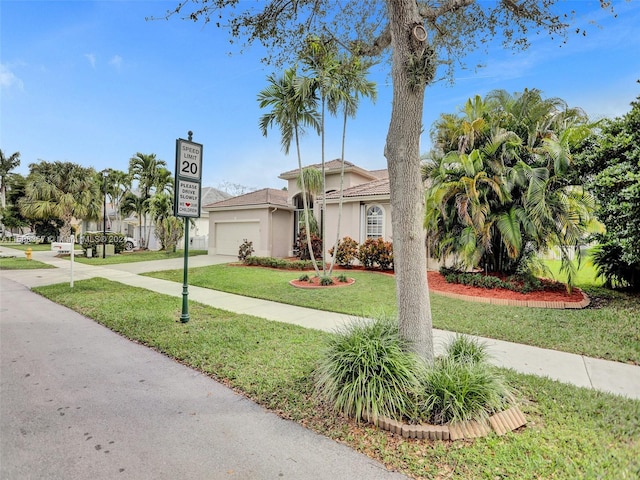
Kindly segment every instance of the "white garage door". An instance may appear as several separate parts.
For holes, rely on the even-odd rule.
[[[254,249],[258,249],[260,236],[259,235],[260,229],[259,222],[240,222],[216,223],[216,253],[222,255],[231,255],[238,256],[239,247],[245,239],[253,242]]]

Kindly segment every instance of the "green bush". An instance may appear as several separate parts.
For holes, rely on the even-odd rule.
[[[300,261],[302,260],[293,261],[272,257],[263,257],[249,256],[245,258],[243,264],[251,266],[260,266],[274,268],[293,270],[307,270],[313,268],[312,261]]]
[[[101,232],[86,232],[80,237],[80,241],[83,251],[86,257],[87,249],[91,248],[95,254],[98,245],[103,245],[103,243],[114,245],[114,252],[118,254],[125,250],[125,235],[121,233],[111,232],[106,232],[106,236]]]
[[[298,280],[301,281],[310,281],[310,278],[308,274],[303,274],[299,276]]]
[[[320,279],[320,285],[325,286],[329,286],[334,284],[334,283],[333,279],[329,276],[321,276]]]
[[[315,373],[316,388],[320,397],[330,403],[335,410],[358,420],[374,418],[381,416],[399,419],[413,411],[415,403],[415,396],[420,384],[420,362],[415,355],[408,353],[407,344],[400,338],[396,321],[382,317],[372,321],[363,319],[357,320],[344,327],[332,337],[322,355]]]
[[[393,269],[393,248],[391,242],[386,242],[380,237],[376,239],[367,239],[364,243],[360,245],[358,253],[358,259],[365,269],[372,269],[376,266],[383,270],[389,270]]]
[[[347,236],[339,241],[335,257],[336,264],[343,267],[350,267],[354,261],[358,258],[358,242]],[[328,253],[333,256],[335,250],[331,248]]]
[[[502,288],[517,292],[524,293],[541,290],[545,288],[545,284],[540,280],[531,275],[513,275],[504,280],[492,275],[488,275],[480,273],[464,272],[445,267],[441,267],[440,272],[448,283],[453,283],[488,289]]]
[[[337,277],[338,281],[342,283],[346,283],[348,280],[347,276],[344,274],[339,274]]]

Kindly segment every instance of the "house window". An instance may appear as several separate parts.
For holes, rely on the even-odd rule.
[[[367,208],[366,213],[366,238],[371,238],[375,239],[383,236],[384,213],[381,207],[377,206],[372,206]]]

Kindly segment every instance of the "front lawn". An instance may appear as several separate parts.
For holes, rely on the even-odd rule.
[[[74,260],[84,264],[100,266],[117,264],[159,260],[164,260],[184,257],[184,250],[179,250],[175,252],[157,251],[146,250],[146,251],[123,252],[113,256],[107,256],[104,260],[101,256],[96,256],[89,258],[82,256],[75,256]],[[189,257],[208,254],[206,250],[189,250]]]
[[[84,314],[128,338],[158,350],[217,379],[278,414],[352,447],[413,478],[448,478],[471,479],[486,478],[555,479],[598,478],[637,478],[640,467],[640,402],[590,390],[570,386],[542,378],[503,371],[521,399],[520,407],[529,422],[525,429],[499,437],[493,434],[481,439],[454,442],[442,441],[410,440],[362,424],[358,425],[330,412],[325,405],[317,403],[310,377],[325,341],[331,334],[245,315],[236,314],[190,302],[190,323],[180,324],[180,301],[176,298],[102,279],[77,281],[73,289],[64,284],[35,288],[38,293]]]
[[[34,260],[28,260],[23,256],[19,257],[0,257],[0,270],[13,270],[36,269],[41,269],[54,268],[56,267]]]
[[[640,296],[613,292],[600,288],[588,291],[597,301],[597,307],[580,310],[564,310],[490,305],[453,299],[432,293],[431,300],[434,328],[476,335],[611,360],[640,364]],[[197,286],[289,304],[359,316],[373,316],[377,313],[396,314],[395,279],[390,276],[372,272],[346,271],[347,276],[355,278],[356,283],[348,287],[305,290],[291,287],[288,282],[299,277],[302,273],[257,267],[236,266],[228,264],[189,269],[189,284]],[[182,282],[183,270],[148,273],[153,277]]]

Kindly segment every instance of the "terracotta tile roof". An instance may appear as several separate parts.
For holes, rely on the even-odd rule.
[[[285,207],[287,206],[287,191],[269,188],[266,188],[220,201],[204,206],[207,210],[227,207],[246,207],[262,205],[269,205]]]
[[[381,172],[381,170],[377,170],[372,172],[362,168],[352,163],[345,160],[345,172],[354,171],[364,176],[368,176],[372,179],[379,178],[381,177],[373,172]],[[341,159],[335,159],[325,163],[325,173],[339,173],[341,170]],[[299,169],[295,169],[280,174],[278,178],[285,179],[289,179],[296,178],[298,175]],[[307,165],[302,168],[307,168],[311,167],[321,169],[322,165],[318,163],[316,164]]]
[[[381,169],[377,170],[370,170],[369,173],[379,179],[388,179],[389,175],[389,174],[387,169]]]
[[[389,178],[383,178],[370,182],[369,182],[345,189],[343,193],[344,198],[375,196],[390,195]],[[339,191],[333,191],[326,195],[326,200],[339,199]]]

